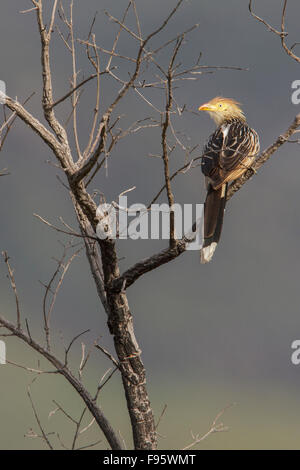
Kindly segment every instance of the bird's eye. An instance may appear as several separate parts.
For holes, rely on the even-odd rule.
[[[219,104],[220,109],[222,106],[222,104]]]

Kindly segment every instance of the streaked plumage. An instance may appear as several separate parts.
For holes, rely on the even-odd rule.
[[[211,136],[204,149],[204,155],[202,161],[202,171],[206,177],[207,191],[204,214],[204,242],[201,251],[201,262],[205,263],[210,261],[213,255],[221,234],[226,200],[227,187],[228,183],[238,178],[252,165],[259,150],[259,139],[257,133],[247,125],[245,117],[239,105],[235,100],[217,97],[198,108],[208,112],[218,125],[217,129]]]
[[[257,133],[244,122],[237,119],[234,119],[219,126],[209,139],[204,149],[204,156],[202,160],[202,171],[212,185],[214,189],[217,189],[223,184],[236,179],[243,174],[246,169],[252,164],[259,150],[259,142]]]

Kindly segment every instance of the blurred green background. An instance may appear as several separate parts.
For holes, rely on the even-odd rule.
[[[237,403],[220,418],[230,431],[213,435],[195,448],[202,449],[300,449],[299,368],[291,363],[291,342],[300,337],[299,298],[299,179],[300,161],[298,144],[286,144],[229,203],[221,242],[211,265],[201,266],[197,252],[191,251],[139,280],[128,292],[138,340],[142,349],[151,400],[157,418],[166,403],[168,407],[159,427],[161,449],[181,448],[191,443],[190,431],[204,435],[218,412],[231,403]],[[202,51],[202,65],[241,66],[249,71],[222,70],[201,76],[199,81],[184,81],[176,92],[177,103],[195,111],[200,104],[217,95],[232,97],[241,102],[249,123],[258,131],[263,149],[290,125],[299,108],[291,103],[292,82],[300,78],[299,66],[281,50],[279,39],[250,17],[247,1],[188,0],[153,47],[197,22],[201,25],[186,41],[180,59],[185,66],[192,65]],[[57,225],[59,217],[76,227],[68,193],[58,181],[59,170],[46,162],[55,160],[47,148],[21,123],[17,121],[0,156],[0,168],[9,168],[10,175],[0,179],[0,250],[8,250],[16,277],[23,317],[28,319],[33,337],[42,341],[42,308],[43,288],[40,283],[50,279],[62,250],[59,242],[68,240],[46,227],[32,216],[36,212]],[[72,358],[74,366],[79,364],[81,340],[92,352],[84,380],[92,392],[111,363],[92,347],[96,338],[112,352],[113,348],[107,329],[105,314],[98,301],[87,263],[83,255],[72,264],[56,304],[52,325],[52,335],[56,349],[63,358],[63,348],[75,335],[87,328],[91,329],[74,347]],[[40,46],[34,13],[18,13],[32,6],[29,1],[3,0],[0,5],[1,79],[6,82],[8,94],[21,100],[36,91],[27,108],[42,120],[41,106]],[[162,185],[163,175],[161,160],[147,156],[160,153],[160,132],[155,129],[126,138],[108,162],[108,171],[100,173],[90,189],[103,192],[109,202],[125,189],[136,185],[136,190],[127,197],[129,204],[140,202],[147,204]],[[0,449],[46,448],[40,440],[24,437],[30,427],[38,431],[26,390],[34,375],[8,364],[0,367]],[[78,418],[83,405],[68,384],[57,376],[43,375],[31,385],[31,393],[46,431],[58,433],[65,446],[70,446],[74,426],[59,412],[48,418],[55,400]],[[103,15],[106,8],[119,19],[127,4],[125,0],[74,1],[75,31],[78,38],[85,38],[94,14],[97,10],[96,41],[108,50],[111,46],[117,28]],[[119,378],[116,373],[103,390],[99,403],[130,449],[131,439],[127,413]],[[205,193],[201,169],[197,168],[174,180],[175,201],[183,203],[203,202]],[[71,62],[55,31],[53,38],[53,69],[55,97],[59,98],[68,90]],[[146,35],[157,26],[176,3],[172,0],[137,0],[142,29]],[[190,135],[191,143],[204,143],[214,126],[207,116],[185,113],[175,121],[177,128]],[[121,269],[165,246],[161,241],[121,241],[118,245]],[[126,98],[118,113],[125,114],[121,126],[155,113],[132,92]],[[5,337],[8,361],[37,368],[39,358],[15,339]],[[81,142],[86,142],[96,84],[89,83],[82,96],[79,121]],[[0,265],[0,312],[12,321],[15,317],[15,306],[3,261]],[[258,14],[279,28],[282,1],[261,0],[254,5]],[[299,2],[288,3],[287,24],[290,44],[299,41]],[[105,108],[120,86],[104,78],[101,106]],[[136,54],[136,42],[124,33],[118,51],[126,56]],[[95,425],[79,439],[82,446],[102,438]],[[92,71],[78,43],[78,67],[86,76]],[[184,154],[179,150],[171,155],[174,169],[184,164]],[[163,93],[156,91],[147,95],[157,107],[162,108]],[[116,59],[119,75],[127,80],[129,67]],[[58,109],[58,115],[63,120],[68,116],[68,109]],[[165,65],[168,51],[158,57]],[[47,370],[50,366],[42,361],[40,366]],[[56,435],[52,441],[62,448]],[[107,448],[104,440],[97,448]],[[132,14],[127,23],[133,26]]]

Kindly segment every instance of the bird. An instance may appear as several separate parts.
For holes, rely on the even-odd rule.
[[[209,138],[204,148],[201,164],[202,171],[205,176],[207,191],[204,207],[203,242],[200,252],[200,260],[203,264],[211,261],[220,238],[226,202],[228,184],[240,177],[250,168],[259,152],[260,148],[258,133],[248,125],[246,119],[239,102],[233,99],[218,96],[198,107],[198,111],[206,111],[215,122],[217,126],[216,130]]]

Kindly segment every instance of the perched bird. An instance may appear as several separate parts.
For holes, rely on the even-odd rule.
[[[207,111],[218,127],[210,137],[204,149],[204,154],[201,167],[206,179],[207,193],[204,208],[204,239],[202,248],[200,253],[201,257],[201,263],[206,263],[211,260],[221,235],[227,192],[228,183],[238,178],[252,165],[259,150],[259,139],[257,133],[247,125],[245,116],[238,102],[232,99],[220,97],[215,98],[199,107],[199,111]]]

